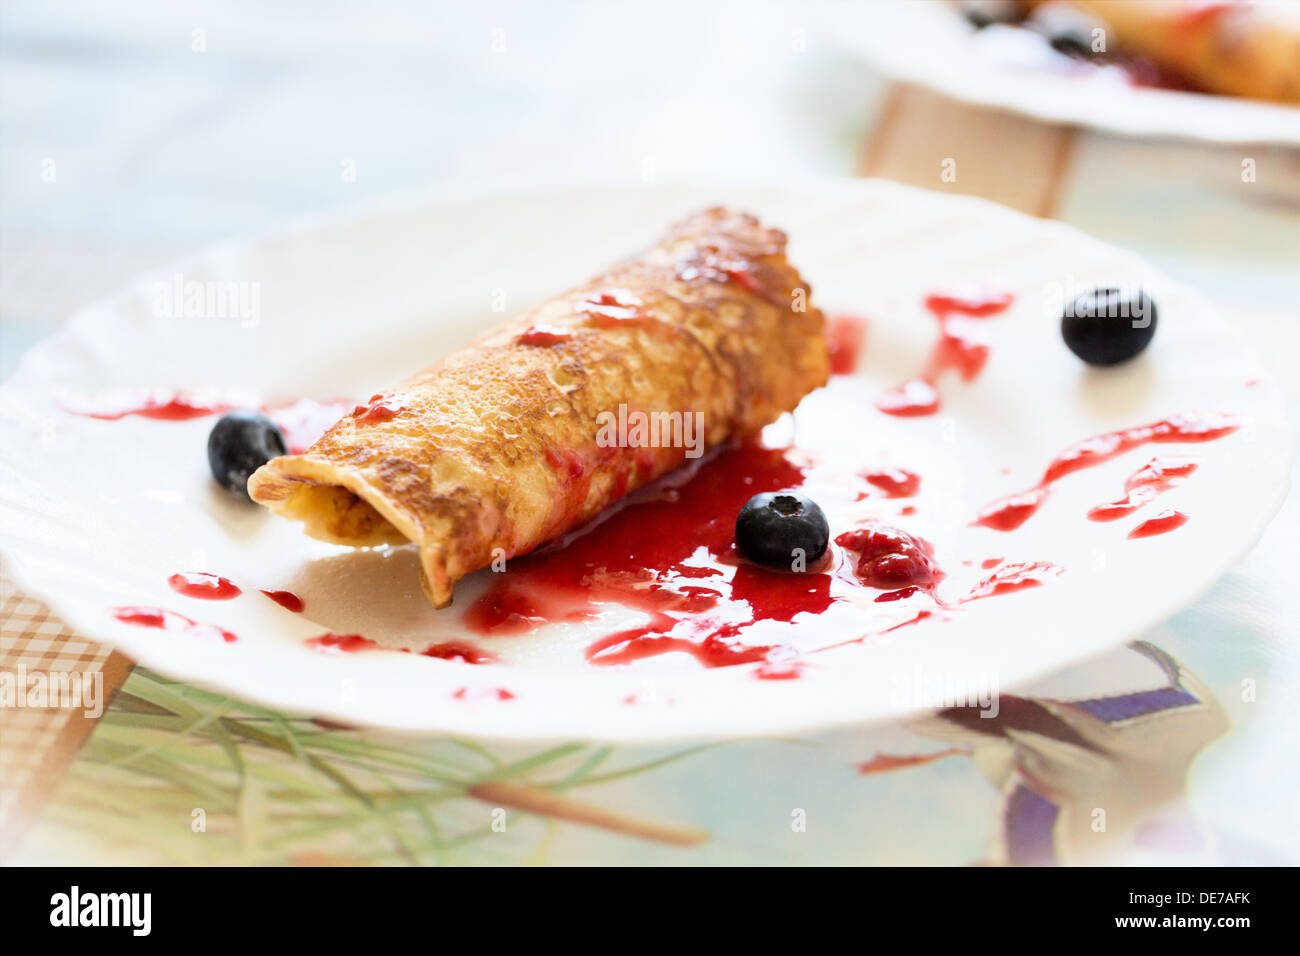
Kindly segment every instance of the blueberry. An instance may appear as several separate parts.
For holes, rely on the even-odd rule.
[[[962,12],[967,21],[979,30],[996,23],[1015,23],[1021,18],[1019,10],[1014,0],[967,0],[962,5]]]
[[[1106,366],[1122,363],[1136,356],[1146,348],[1154,336],[1157,323],[1157,310],[1154,301],[1141,290],[1130,296],[1113,287],[1085,293],[1068,305],[1062,318],[1061,331],[1065,342],[1072,352],[1088,364]]]
[[[830,527],[822,510],[813,500],[793,492],[755,494],[740,510],[735,524],[735,541],[740,552],[755,563],[774,568],[793,570],[802,557],[802,569],[818,561],[827,551]]]
[[[1062,54],[1085,59],[1093,57],[1093,36],[1096,29],[1106,29],[1103,23],[1064,4],[1058,3],[1047,3],[1036,7],[1027,20],[1026,25],[1044,36],[1053,49]]]
[[[272,458],[286,454],[287,450],[282,432],[274,422],[260,412],[248,410],[236,410],[223,415],[213,427],[208,439],[208,460],[213,476],[222,487],[248,500],[247,481],[252,473]]]

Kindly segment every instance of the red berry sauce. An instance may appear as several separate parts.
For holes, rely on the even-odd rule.
[[[360,635],[352,634],[343,635],[329,632],[306,640],[305,644],[309,647],[320,652],[337,654],[358,652],[381,649],[378,643]]]
[[[830,365],[830,370],[833,375],[844,375],[852,373],[857,367],[859,356],[866,333],[866,320],[853,315],[839,314],[829,318],[827,324],[827,343]]]
[[[350,414],[357,424],[362,425],[376,424],[393,419],[406,407],[399,396],[380,394],[372,395],[366,405],[356,405]]]
[[[1193,458],[1154,458],[1132,475],[1125,483],[1125,496],[1119,500],[1095,507],[1088,512],[1088,518],[1093,521],[1108,522],[1128,516],[1165,491],[1180,484],[1182,479],[1190,475],[1197,469],[1199,462]]]
[[[1141,523],[1131,530],[1127,536],[1131,539],[1144,538],[1166,533],[1181,527],[1189,520],[1187,515],[1179,511],[1170,509],[1162,512],[1152,518]]]
[[[916,496],[920,488],[921,480],[919,475],[903,469],[886,469],[863,473],[861,477],[880,491],[888,498],[904,498]]]
[[[768,661],[761,664],[754,670],[754,677],[763,680],[791,680],[801,678],[808,667],[804,662],[797,660],[784,660],[782,661]]]
[[[104,420],[117,420],[130,416],[169,421],[185,421],[224,413],[233,409],[258,407],[282,429],[289,454],[301,454],[353,408],[355,403],[341,400],[320,401],[307,399],[260,404],[253,394],[232,389],[207,389],[139,388],[112,390],[71,400],[64,405],[64,410],[76,415]]]
[[[974,321],[996,315],[1006,310],[1014,300],[1014,296],[1006,291],[979,295],[967,296],[937,294],[926,297],[925,306],[938,321],[940,334],[927,362],[919,374],[896,388],[881,395],[876,402],[877,408],[888,414],[904,417],[926,416],[936,413],[942,405],[936,386],[941,375],[954,370],[968,383],[978,377],[988,359],[989,349],[982,322]]]
[[[458,661],[470,664],[485,664],[497,661],[496,656],[479,648],[472,643],[461,641],[447,641],[430,646],[420,653],[424,656],[446,660]]]
[[[500,701],[509,701],[515,699],[516,695],[506,689],[501,687],[482,685],[468,685],[459,688],[452,695],[454,699],[469,702]]]
[[[241,589],[229,580],[214,574],[202,572],[183,572],[171,575],[168,579],[169,586],[178,593],[188,597],[209,600],[230,600],[242,594]]]
[[[301,613],[305,606],[304,601],[298,595],[286,590],[277,590],[261,589],[261,593],[282,607],[294,613]]]
[[[971,601],[1004,594],[1040,586],[1063,572],[1062,568],[1047,562],[1036,561],[1006,564],[972,588],[963,601]]]
[[[521,333],[516,338],[516,342],[521,345],[539,347],[546,347],[562,343],[571,340],[572,334],[569,330],[543,324],[536,324]]]
[[[627,324],[643,324],[654,321],[653,317],[645,310],[641,299],[626,289],[613,289],[590,297],[578,303],[578,313],[585,315],[592,324],[600,327],[609,328]]]
[[[1146,425],[1097,435],[1067,448],[1050,463],[1038,484],[1027,490],[995,501],[979,513],[973,523],[1001,531],[1009,531],[1019,527],[1034,514],[1049,495],[1052,484],[1069,474],[1104,463],[1132,449],[1148,443],[1198,443],[1219,439],[1237,430],[1239,423],[1235,417],[1213,412],[1188,412]]]
[[[136,626],[160,629],[169,632],[194,637],[219,639],[226,643],[234,643],[237,639],[236,635],[215,625],[197,622],[177,613],[157,608],[132,606],[115,608],[112,613],[119,621]]]
[[[857,578],[870,587],[892,592],[901,589],[931,591],[944,575],[934,564],[934,551],[929,542],[892,527],[879,525],[843,533],[835,538],[836,544],[858,555],[854,569]]]
[[[136,389],[114,389],[90,396],[73,399],[64,405],[64,409],[72,414],[104,420],[117,420],[131,415],[157,420],[182,421],[223,413],[246,403],[240,400],[248,398],[232,391],[211,389],[181,389],[159,387]]]
[[[547,623],[596,618],[604,605],[617,604],[646,612],[650,623],[610,635],[589,646],[587,656],[595,664],[617,664],[674,651],[687,652],[707,667],[762,661],[774,648],[766,643],[748,644],[743,639],[746,628],[761,620],[790,621],[799,613],[818,614],[831,605],[831,574],[818,570],[797,573],[769,570],[741,560],[733,548],[734,520],[742,505],[754,494],[800,487],[805,471],[780,450],[745,444],[727,449],[707,460],[680,484],[658,483],[651,491],[618,509],[593,529],[582,529],[562,546],[515,559],[468,611],[466,621],[476,632],[490,636],[525,633]]]

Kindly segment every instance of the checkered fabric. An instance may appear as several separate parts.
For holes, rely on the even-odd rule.
[[[0,861],[9,855],[21,834],[94,728],[95,720],[77,708],[0,706]],[[129,660],[70,631],[45,605],[18,592],[7,574],[0,568],[0,675],[26,673],[87,675],[102,671],[104,704],[130,672]]]

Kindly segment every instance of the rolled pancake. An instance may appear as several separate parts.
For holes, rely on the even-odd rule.
[[[414,542],[420,549],[422,586],[435,608],[449,605],[456,580],[499,559],[523,554],[585,522],[630,492],[681,465],[687,455],[753,432],[790,409],[829,376],[823,314],[810,303],[808,287],[785,258],[786,236],[746,215],[715,207],[687,218],[644,254],[524,314],[355,409],[303,454],[274,458],[249,478],[251,498],[285,517],[303,522],[309,536],[354,547]],[[611,427],[622,409],[624,422],[635,412],[681,414],[678,444],[647,445],[647,435]],[[685,418],[703,425],[696,448],[686,448]]]

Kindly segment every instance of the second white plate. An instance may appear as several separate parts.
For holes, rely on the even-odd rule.
[[[1300,108],[1235,97],[1208,95],[1132,85],[1118,70],[1068,69],[1070,62],[1026,30],[995,28],[975,32],[954,5],[942,2],[909,2],[905,0],[877,0],[871,3],[836,6],[837,38],[849,49],[894,79],[916,84],[962,102],[1024,114],[1044,122],[1078,125],[1127,136],[1165,137],[1221,143],[1274,143],[1300,146]]]

